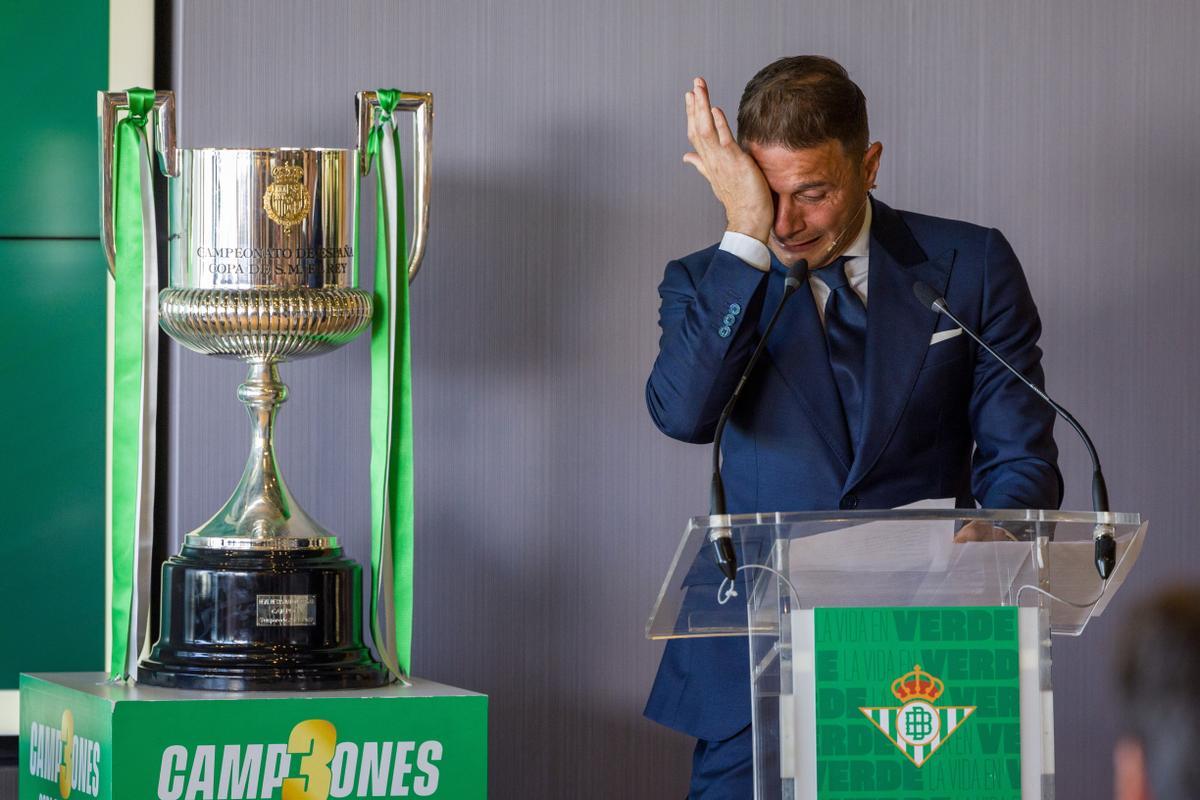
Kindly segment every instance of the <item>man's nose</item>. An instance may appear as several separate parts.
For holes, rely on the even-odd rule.
[[[806,225],[803,214],[794,201],[784,195],[776,198],[774,223],[773,228],[776,238],[785,242],[792,240],[796,235],[805,231]]]

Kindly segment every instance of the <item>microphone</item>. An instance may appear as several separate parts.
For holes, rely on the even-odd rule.
[[[1088,434],[1073,416],[1002,357],[951,312],[944,298],[926,283],[918,281],[913,286],[913,291],[919,301],[935,312],[946,316],[1039,397],[1053,408],[1057,414],[1067,421],[1082,439],[1092,460],[1093,471],[1092,490],[1093,511],[1106,514],[1109,510],[1107,487],[1096,450]],[[1116,548],[1113,525],[1101,523],[1094,526],[1094,543],[1095,565],[1102,580],[1107,580],[1111,575],[1115,566]]]
[[[710,516],[723,516],[727,513],[724,489],[720,473],[720,444],[724,429],[732,410],[738,399],[747,379],[765,348],[766,343],[787,300],[808,278],[809,267],[806,260],[800,259],[789,269],[785,280],[783,294],[748,362],[731,396],[720,415],[715,431],[713,449],[713,469],[710,490]],[[730,529],[727,525],[710,529],[708,539],[713,547],[716,561],[723,574],[732,582],[736,578],[737,562]]]

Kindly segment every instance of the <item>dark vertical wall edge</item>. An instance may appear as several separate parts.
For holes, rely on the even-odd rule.
[[[158,337],[158,375],[157,396],[154,528],[149,606],[148,635],[152,643],[158,637],[161,585],[160,564],[172,554],[170,525],[173,491],[172,446],[172,378],[173,346],[169,337],[160,330]],[[155,0],[153,89],[174,89],[173,9],[171,0]],[[169,280],[167,183],[161,174],[156,174],[155,201],[159,274],[159,286],[166,286]]]

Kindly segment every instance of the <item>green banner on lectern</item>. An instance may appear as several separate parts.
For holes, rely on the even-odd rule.
[[[814,615],[817,737],[817,787],[819,800],[847,800],[887,796],[924,799],[1017,800],[1021,793],[1019,664],[1017,608],[853,608],[817,609]]]

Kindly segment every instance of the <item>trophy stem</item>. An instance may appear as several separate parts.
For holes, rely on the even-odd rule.
[[[239,532],[246,532],[258,537],[272,536],[278,529],[277,523],[290,517],[291,497],[279,471],[273,448],[273,439],[275,418],[279,408],[287,399],[288,388],[281,382],[276,362],[264,361],[250,364],[246,381],[238,387],[237,396],[247,408],[252,428],[251,449],[240,486],[248,491],[243,495],[247,501],[242,511]]]
[[[333,545],[335,540],[296,503],[280,473],[273,447],[275,418],[280,405],[287,400],[288,389],[280,379],[275,359],[255,359],[250,362],[246,380],[238,387],[238,397],[246,406],[252,429],[250,453],[240,482],[225,506],[204,525],[187,536],[187,543],[193,546],[222,549],[269,548],[323,548]]]

